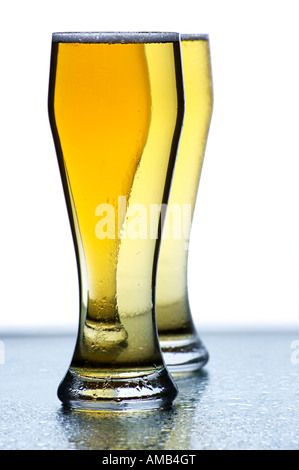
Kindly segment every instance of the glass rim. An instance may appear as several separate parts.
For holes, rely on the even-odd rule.
[[[209,36],[208,34],[194,33],[182,33],[181,35],[180,33],[181,41],[187,41],[204,40],[209,41]]]
[[[57,43],[108,43],[112,44],[147,43],[155,43],[178,42],[180,39],[180,34],[175,32],[56,32],[52,34],[52,42]]]

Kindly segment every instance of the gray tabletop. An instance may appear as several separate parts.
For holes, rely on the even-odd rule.
[[[56,395],[57,386],[67,370],[74,349],[75,337],[71,335],[58,335],[6,336],[1,338],[0,377],[0,449],[7,450],[48,449],[53,450],[74,449],[93,450],[178,450],[223,449],[242,450],[251,449],[274,450],[299,450],[299,338],[297,333],[202,333],[201,337],[210,353],[210,360],[202,372],[175,379],[180,391],[172,409],[148,412],[98,413],[66,412],[62,407]]]

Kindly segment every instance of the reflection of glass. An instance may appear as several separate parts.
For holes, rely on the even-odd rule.
[[[157,321],[160,341],[165,361],[171,372],[193,370],[201,367],[208,361],[208,353],[197,334],[192,318],[188,298],[187,279],[188,243],[201,170],[208,133],[212,111],[212,86],[209,43],[208,35],[181,35],[181,47],[185,92],[185,116],[169,200],[168,211],[164,228],[164,233],[167,227],[168,232],[161,244],[158,267],[156,295]]]
[[[175,33],[55,33],[53,37],[49,91],[49,116],[61,174],[75,246],[79,276],[80,300],[80,320],[76,346],[70,367],[58,390],[59,397],[63,402],[79,408],[119,409],[133,407],[149,408],[170,404],[176,395],[176,388],[165,367],[159,345],[153,309],[154,284],[160,227],[157,223],[155,236],[136,239],[128,234],[130,208],[134,219],[132,205],[137,204],[149,212],[151,204],[160,205],[166,202],[184,113],[183,90],[179,36]]]
[[[136,412],[120,413],[73,413],[63,408],[58,411],[57,418],[65,435],[69,442],[71,448],[79,450],[164,450],[168,449],[174,450],[198,449],[197,444],[206,438],[206,434],[202,435],[201,427],[197,428],[195,423],[202,420],[201,402],[210,377],[203,371],[197,371],[187,377],[178,379],[179,395],[172,409],[163,410],[153,413]]]

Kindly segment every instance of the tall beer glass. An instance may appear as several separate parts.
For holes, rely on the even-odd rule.
[[[184,112],[184,98],[179,37],[178,33],[53,33],[49,90],[49,114],[74,242],[78,269],[80,300],[80,317],[77,340],[70,366],[58,389],[58,396],[63,403],[78,409],[99,409],[114,410],[170,406],[177,393],[176,387],[164,364],[157,333],[154,305],[156,268],[161,229],[161,217],[150,228],[152,236],[148,236],[147,218],[152,204],[157,207],[167,201]]]
[[[169,200],[159,257],[156,294],[157,322],[160,341],[166,364],[172,373],[194,370],[202,367],[208,361],[208,353],[198,335],[193,321],[188,298],[187,273],[188,261],[188,245],[193,214],[212,112],[212,103],[213,99],[209,43],[209,37],[205,35],[181,35],[181,47],[185,94],[185,116]]]

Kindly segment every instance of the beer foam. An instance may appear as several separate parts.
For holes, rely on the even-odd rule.
[[[167,32],[56,32],[52,34],[52,41],[56,43],[60,42],[63,43],[107,43],[111,44],[116,43],[159,43],[178,42],[180,38],[179,33]]]
[[[208,41],[209,39],[209,35],[207,34],[189,33],[183,34],[183,32],[180,36],[181,40],[188,41],[196,41],[201,40]]]

